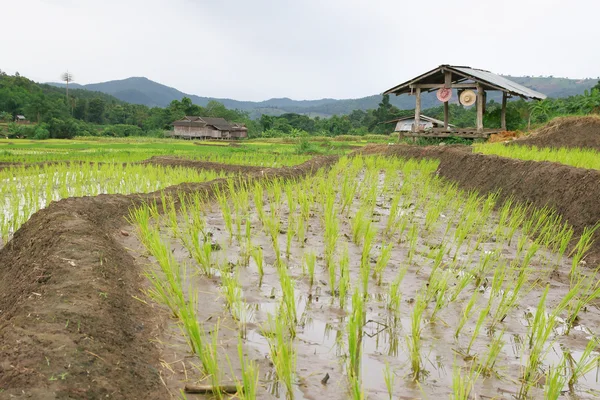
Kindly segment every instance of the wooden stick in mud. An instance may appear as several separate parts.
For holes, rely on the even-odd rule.
[[[187,393],[205,394],[210,393],[214,393],[219,392],[229,394],[233,394],[237,393],[237,386],[229,384],[231,385],[221,385],[217,386],[209,385],[186,385],[184,391]]]

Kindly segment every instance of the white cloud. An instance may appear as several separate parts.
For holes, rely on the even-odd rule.
[[[24,17],[2,19],[0,26],[0,68],[43,81],[56,80],[67,67],[79,83],[89,83],[135,76],[144,76],[189,93],[207,96],[254,100],[285,96],[298,99],[330,97],[338,98],[359,97],[377,93],[443,63],[466,65],[512,75],[549,75],[579,78],[599,76],[600,54],[593,48],[600,38],[600,30],[594,19],[600,12],[600,3],[594,0],[575,0],[570,2],[529,0],[494,2],[476,0],[407,2],[396,0],[307,0],[303,1],[271,0],[107,0],[100,2],[96,0],[21,0],[2,5],[2,14]]]

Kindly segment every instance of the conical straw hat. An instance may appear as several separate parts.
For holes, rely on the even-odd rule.
[[[469,106],[473,105],[476,101],[476,93],[471,90],[464,90],[460,95],[459,100],[460,98],[460,103],[465,106]]]
[[[452,90],[449,88],[440,88],[437,92],[437,96],[438,100],[442,102],[446,102],[449,101],[452,96]]]

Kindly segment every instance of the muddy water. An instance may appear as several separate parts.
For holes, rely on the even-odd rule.
[[[546,304],[550,311],[569,290],[568,272],[572,261],[565,257],[558,259],[546,249],[540,249],[530,264],[534,271],[516,306],[493,332],[484,325],[466,357],[466,351],[480,311],[489,298],[489,288],[467,286],[455,300],[442,308],[435,320],[430,320],[430,306],[421,322],[423,347],[421,353],[426,374],[418,383],[413,381],[406,341],[411,332],[411,315],[415,298],[428,280],[434,262],[432,253],[442,236],[450,210],[440,216],[441,222],[435,231],[428,233],[421,229],[416,254],[408,266],[408,246],[404,240],[394,246],[389,264],[383,273],[382,286],[371,278],[362,346],[362,385],[368,399],[390,399],[384,377],[386,364],[394,373],[393,398],[408,399],[448,397],[452,394],[453,365],[460,367],[462,376],[467,373],[473,361],[485,359],[491,339],[502,334],[503,345],[492,375],[478,378],[473,392],[480,398],[518,398],[523,366],[527,358],[527,333],[543,288],[549,283],[550,289]],[[350,300],[344,309],[340,308],[338,298],[331,293],[328,282],[329,276],[324,264],[323,228],[320,207],[315,205],[307,230],[305,243],[301,246],[296,239],[285,262],[294,280],[298,319],[297,336],[294,342],[297,358],[294,399],[350,399],[344,359],[347,354],[346,324]],[[260,369],[260,398],[286,398],[285,388],[277,383],[269,356],[269,344],[264,335],[269,314],[273,315],[282,296],[271,241],[264,233],[257,214],[251,214],[252,244],[263,248],[265,256],[265,274],[261,281],[253,259],[245,266],[238,267],[244,300],[247,305],[246,324],[243,342],[246,357],[257,362]],[[240,374],[236,345],[240,326],[227,311],[218,273],[212,279],[202,276],[182,243],[170,236],[165,226],[165,237],[169,237],[175,257],[188,266],[190,287],[199,292],[198,314],[208,332],[214,331],[218,320],[222,379],[227,383]],[[174,395],[187,383],[198,382],[202,376],[175,321],[167,320],[165,333],[156,339],[163,350],[164,367],[161,376]],[[595,306],[580,314],[580,324],[567,335],[560,323],[551,339],[544,361],[544,371],[569,353],[576,362],[600,325],[600,312]],[[518,232],[511,245],[492,240],[482,243],[470,256],[467,244],[459,248],[450,240],[443,262],[448,265],[456,252],[460,267],[467,270],[476,267],[482,257],[496,251],[505,262],[517,261]],[[223,248],[213,253],[215,265],[241,265],[242,247],[235,238],[231,242],[217,203],[204,210],[213,241]],[[359,284],[359,267],[362,249],[349,239],[352,235],[349,218],[341,218],[339,247],[347,246],[350,257],[351,286]],[[565,398],[591,399],[600,396],[600,384],[597,377],[598,371],[594,368],[578,382],[572,394],[565,385]],[[389,286],[402,267],[409,268],[401,286],[402,298],[399,314],[392,314],[387,308]],[[389,213],[389,194],[380,194],[372,221],[380,232],[384,231]],[[478,303],[457,339],[454,333],[465,306],[475,291],[479,293]],[[303,255],[308,251],[318,254],[314,285],[310,284],[302,269]],[[408,202],[402,211],[410,214],[413,222],[422,227],[425,223],[425,212]],[[280,248],[285,251],[287,208],[282,209],[282,232],[279,237]],[[134,238],[128,238],[130,249],[144,259],[144,251]],[[529,390],[529,398],[544,398],[542,384]],[[370,257],[376,259],[384,239],[380,233]],[[498,220],[494,214],[484,229],[493,231]],[[479,237],[472,235],[467,241],[474,244]],[[449,285],[457,285],[459,272]],[[320,382],[328,373],[329,379],[325,385]],[[188,398],[203,398],[196,395],[187,395]],[[145,263],[152,264],[150,256]]]

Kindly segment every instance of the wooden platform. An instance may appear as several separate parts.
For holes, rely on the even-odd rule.
[[[482,131],[478,131],[474,129],[457,129],[450,131],[445,130],[441,128],[434,128],[425,131],[413,132],[401,132],[404,137],[418,137],[441,138],[450,137],[473,138],[471,139],[480,138],[488,138],[490,134],[498,133],[502,131],[501,129],[485,129]]]

